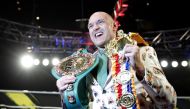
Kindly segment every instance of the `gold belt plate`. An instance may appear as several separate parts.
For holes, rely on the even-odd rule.
[[[78,75],[80,74],[91,66],[92,66],[95,60],[95,57],[90,53],[78,53],[80,54],[72,55],[61,60],[61,61],[58,67],[60,71],[59,73],[62,75]]]

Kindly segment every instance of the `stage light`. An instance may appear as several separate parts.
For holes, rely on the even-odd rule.
[[[49,60],[47,59],[43,59],[42,63],[44,66],[48,66],[49,64]]]
[[[59,40],[56,36],[55,41],[55,46],[58,47],[59,45]]]
[[[66,39],[62,38],[62,48],[64,48],[65,44],[65,40]]]
[[[19,7],[16,9],[19,11],[21,11],[21,8]]]
[[[161,63],[162,68],[163,67],[167,67],[168,66],[168,62],[166,60],[162,60]]]
[[[33,51],[34,47],[30,45],[27,47],[27,52],[29,52],[29,53]]]
[[[38,16],[37,15],[36,20],[40,20],[40,17]]]
[[[187,67],[188,66],[188,62],[184,60],[184,61],[181,62],[181,64],[183,67]]]
[[[28,68],[32,67],[33,63],[33,59],[32,56],[28,55],[26,55],[21,58],[21,62],[22,66],[26,67],[24,68]]]
[[[15,3],[19,5],[21,3],[18,1]]]
[[[57,58],[53,58],[52,61],[52,65],[57,65],[59,63],[59,59]]]
[[[148,6],[151,4],[148,2],[145,4]]]
[[[39,65],[40,64],[40,60],[38,59],[34,59],[33,64],[35,65]]]
[[[172,67],[177,67],[178,66],[178,62],[176,61],[172,61],[171,65],[172,63]]]

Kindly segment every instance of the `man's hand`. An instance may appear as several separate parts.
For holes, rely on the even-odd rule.
[[[65,91],[68,86],[68,84],[73,83],[75,82],[76,78],[75,76],[69,75],[65,75],[67,76],[62,76],[61,78],[56,81],[56,85],[59,91]]]
[[[145,71],[143,63],[141,62],[140,55],[140,48],[136,45],[126,44],[123,49],[123,55],[121,56],[123,59],[126,58],[126,61],[129,61],[131,66],[132,66],[135,71],[136,69],[136,74],[138,78],[139,79],[143,79],[144,75],[144,69]]]

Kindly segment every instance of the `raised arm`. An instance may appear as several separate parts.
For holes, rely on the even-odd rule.
[[[141,81],[145,89],[148,93],[150,97],[154,100],[154,102],[158,104],[163,105],[163,103],[167,103],[164,105],[171,105],[171,107],[176,107],[177,97],[176,98],[176,93],[174,89],[171,84],[170,84],[166,78],[166,77],[160,65],[158,60],[157,55],[153,47],[147,46],[145,46],[140,48],[140,58],[142,62],[144,65],[145,72],[144,75],[144,79],[142,80]]]

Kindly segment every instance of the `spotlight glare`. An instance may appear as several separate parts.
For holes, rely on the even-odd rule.
[[[42,63],[44,66],[48,66],[49,64],[49,60],[47,59],[43,59]]]
[[[161,66],[163,67],[167,67],[168,66],[168,62],[166,60],[162,60],[164,61],[161,61]]]
[[[57,65],[59,63],[59,59],[57,58],[53,58],[52,61],[52,65]]]
[[[26,68],[30,68],[33,64],[33,60],[32,56],[28,55],[26,55],[21,58],[21,62],[22,66],[24,66]]]
[[[34,59],[33,64],[35,65],[39,65],[40,64],[40,60],[38,59]]]
[[[178,66],[178,62],[176,61],[172,61],[172,67],[177,67]]]
[[[36,20],[40,20],[40,17],[38,16],[37,15]]]
[[[188,66],[188,62],[184,60],[184,61],[181,62],[181,64],[183,67],[187,67]]]

